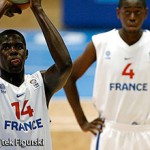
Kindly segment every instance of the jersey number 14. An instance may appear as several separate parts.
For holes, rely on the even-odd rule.
[[[19,118],[23,115],[29,115],[29,117],[32,117],[33,116],[33,112],[34,112],[32,108],[30,107],[32,106],[27,106],[28,100],[25,100],[23,104],[23,107],[21,111],[20,110],[20,106],[19,102],[15,102],[11,103],[12,107],[15,107],[16,115],[17,119],[21,119]]]

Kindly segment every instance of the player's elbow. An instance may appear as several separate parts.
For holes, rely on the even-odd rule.
[[[68,61],[66,61],[62,68],[61,68],[59,72],[60,74],[60,80],[65,81],[66,83],[66,81],[69,77],[71,73],[72,69],[72,61],[70,60]]]
[[[69,61],[65,64],[65,75],[67,79],[68,79],[71,73],[72,69],[72,61],[71,60]]]
[[[67,67],[71,72],[72,68],[72,61],[73,60],[69,59],[66,64]]]

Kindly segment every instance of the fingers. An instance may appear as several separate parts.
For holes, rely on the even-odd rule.
[[[97,134],[99,131],[101,133],[103,130],[104,125],[100,124],[91,123],[90,127],[90,131],[93,133]]]
[[[16,6],[18,5],[12,4],[11,4],[9,9],[8,7],[8,9],[5,13],[5,15],[9,17],[13,17],[15,13],[21,14],[22,12],[22,10],[18,7]]]
[[[15,7],[14,13],[22,14],[22,10],[18,7]]]
[[[89,131],[94,135],[96,136],[98,133],[97,131],[93,130]],[[100,133],[101,133],[101,132],[100,131]]]
[[[97,127],[98,126],[95,126],[91,128],[90,129],[89,131],[96,136],[98,133],[102,133],[102,129]]]
[[[105,125],[104,124],[105,120],[104,122],[104,119],[101,118],[97,118],[91,122],[85,121],[81,126],[82,130],[85,132],[89,131],[93,134],[96,135],[100,132],[101,133],[102,132]]]
[[[90,123],[90,131],[95,135],[99,134],[97,133],[100,132],[101,133],[102,132],[104,127],[105,127],[104,123],[104,119],[100,118],[98,118],[94,120]]]
[[[9,17],[13,17],[14,15],[14,14],[8,11],[4,14]]]
[[[10,10],[5,13],[5,15],[9,17],[13,17],[14,16],[14,12],[15,13],[21,14],[22,12],[22,10],[18,9],[17,11],[13,11],[13,12]]]

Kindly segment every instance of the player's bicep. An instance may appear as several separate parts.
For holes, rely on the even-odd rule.
[[[73,66],[72,72],[71,74],[72,78],[74,78],[76,80],[82,76],[91,65],[95,62],[96,58],[96,53],[95,48],[92,42],[90,42],[86,48],[83,54],[81,55],[74,61]]]
[[[46,90],[51,94],[55,93],[57,91],[61,88],[63,83],[63,78],[62,80],[63,76],[62,73],[59,71],[58,70],[56,66],[54,65],[52,66],[51,66],[48,70],[40,72],[42,73],[42,74],[45,87],[49,90]]]

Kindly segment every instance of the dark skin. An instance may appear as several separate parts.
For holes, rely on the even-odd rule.
[[[4,37],[3,40],[0,41],[0,63],[1,73],[1,77],[8,82],[14,85],[19,86],[23,83],[24,79],[24,66],[25,60],[26,60],[28,55],[28,51],[26,49],[25,45],[22,40],[20,36],[16,34],[12,35],[5,35],[5,39]]]
[[[140,0],[125,0],[122,7],[117,9],[117,15],[121,22],[122,26],[122,27],[119,31],[119,33],[123,40],[129,45],[131,45],[135,43],[139,40],[142,35],[143,31],[142,32],[142,27],[143,23],[147,16],[148,12],[148,8],[145,8]]]
[[[99,132],[102,132],[102,129],[104,125],[104,122],[105,118],[103,118],[99,117],[90,122],[87,119],[86,115],[85,115],[80,103],[80,99],[77,87],[76,88],[76,83],[79,78],[81,78],[88,69],[96,60],[96,51],[92,41],[90,41],[85,50],[74,62],[72,71],[71,75],[68,80],[67,83],[64,88],[67,98],[72,109],[74,113],[78,123],[83,131],[87,132],[88,131],[89,131],[95,135]],[[122,25],[122,29],[119,29],[119,33],[121,37],[129,46],[134,44],[135,43],[139,40],[143,33],[142,26],[144,21],[147,16],[148,10],[143,4],[141,0],[124,0],[123,4],[122,4],[121,8],[117,8],[117,15],[120,20]]]
[[[50,53],[55,63],[55,64],[46,70],[41,72],[43,78],[47,103],[48,106],[51,96],[56,92],[63,87],[67,80],[71,72],[72,64],[70,56],[66,47],[59,33],[52,23],[48,18],[42,8],[41,4],[41,0],[31,0],[30,3],[30,7],[38,22],[44,35]],[[8,35],[4,35],[6,36],[1,40],[0,41],[0,73],[1,78],[2,78],[8,82],[18,87],[24,82],[24,65],[26,60],[28,56],[28,50],[27,50],[22,38],[17,34],[12,34]],[[10,6],[6,7],[2,5],[0,5],[1,14],[5,15],[5,13]],[[6,8],[5,12],[3,9],[5,9]]]

